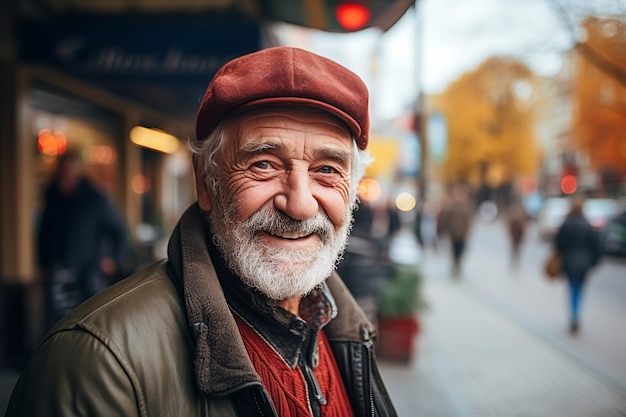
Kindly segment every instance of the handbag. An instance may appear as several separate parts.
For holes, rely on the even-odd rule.
[[[554,280],[562,274],[562,261],[560,253],[557,250],[553,249],[544,264],[544,271],[549,280]]]

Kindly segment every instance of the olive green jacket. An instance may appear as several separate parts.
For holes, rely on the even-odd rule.
[[[210,260],[205,259],[205,251],[198,249],[192,235],[206,236],[195,231],[196,223],[192,222],[174,234],[173,241],[193,239],[189,244],[177,245],[178,252],[170,250],[168,261],[162,261],[120,282],[89,299],[59,322],[46,337],[18,380],[7,410],[6,417],[135,416],[274,416],[275,411],[248,356]],[[334,273],[326,282],[337,303],[339,312],[336,318],[326,326],[325,331],[334,353],[356,416],[396,416],[377,369],[373,353],[373,329],[338,276]],[[190,270],[204,284],[196,289],[203,297],[186,296],[181,280],[190,280]],[[196,310],[202,311],[195,320],[190,318]],[[187,246],[196,248],[184,256]],[[194,268],[201,268],[202,272],[194,273]]]

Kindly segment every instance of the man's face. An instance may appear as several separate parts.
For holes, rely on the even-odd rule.
[[[256,288],[271,299],[282,300],[289,297],[305,295],[328,277],[345,246],[351,219],[349,195],[350,187],[350,167],[352,159],[352,139],[346,128],[331,116],[324,113],[292,109],[278,109],[246,114],[233,128],[235,139],[226,144],[220,159],[224,169],[219,181],[220,189],[218,196],[209,202],[204,198],[199,199],[202,208],[211,210],[210,219],[217,243],[231,268],[248,284]]]

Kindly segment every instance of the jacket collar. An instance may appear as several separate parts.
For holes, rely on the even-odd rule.
[[[207,243],[211,239],[206,216],[195,203],[183,214],[172,234],[168,247],[168,257],[182,293],[187,315],[188,322],[195,339],[195,357],[194,364],[198,389],[208,394],[218,394],[228,392],[244,385],[261,382],[250,360],[229,307],[209,252]],[[325,332],[329,340],[352,341],[358,342],[371,339],[374,335],[374,328],[368,320],[337,274],[333,273],[326,282],[338,307],[337,317],[326,326]]]

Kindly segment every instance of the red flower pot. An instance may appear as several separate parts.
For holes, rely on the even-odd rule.
[[[404,317],[399,315],[398,317],[380,317],[378,321],[378,336],[376,344],[376,350],[378,358],[399,361],[411,361],[415,350],[415,344],[419,328],[419,322],[417,317],[411,316]]]

